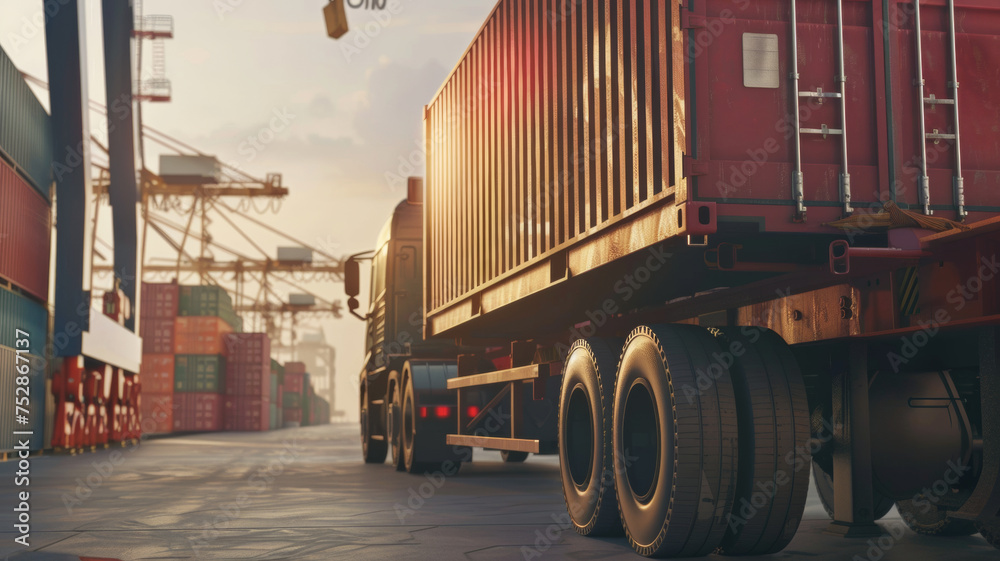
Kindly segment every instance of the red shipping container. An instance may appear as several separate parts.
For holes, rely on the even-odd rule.
[[[270,403],[267,399],[249,396],[237,396],[225,398],[224,430],[231,431],[265,431],[269,429],[270,413]]]
[[[303,394],[303,391],[305,373],[289,373],[286,369],[285,379],[283,387],[285,393]]]
[[[174,431],[190,432],[195,431],[199,432],[218,431],[222,429],[222,396],[218,394],[206,393],[185,393],[174,395],[175,408],[174,421]]]
[[[232,396],[253,396],[271,399],[270,392],[270,341],[266,334],[260,333],[230,334],[225,337],[225,344],[228,354],[226,368],[226,394]]]
[[[140,300],[141,304],[140,317],[144,319],[171,319],[178,316],[179,304],[179,285],[172,283],[142,283]]]
[[[143,341],[143,354],[173,354],[175,345],[175,321],[173,318],[167,319],[152,319],[143,317],[140,322],[140,336]]]
[[[283,423],[298,423],[301,425],[303,416],[302,413],[302,409],[294,409],[285,408],[283,411]]]
[[[47,301],[48,292],[51,221],[51,211],[49,203],[5,162],[0,159],[0,276],[42,301]]]
[[[296,374],[300,375],[306,373],[306,365],[302,362],[289,362],[285,364],[285,375],[292,374]]]
[[[174,428],[174,394],[161,394],[144,392],[141,399],[140,410],[142,432],[146,434],[156,434],[171,433]]]
[[[193,317],[179,317],[175,319],[174,344],[174,354],[191,354],[222,355],[225,351],[224,336],[232,332],[232,327],[219,317],[209,316]]]
[[[140,375],[144,390],[143,395],[149,394],[172,394],[174,389],[175,355],[171,354],[143,354]]]

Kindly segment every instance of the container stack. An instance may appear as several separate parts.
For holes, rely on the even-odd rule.
[[[180,287],[176,284],[163,284],[143,283],[141,289],[141,307],[140,332],[143,342],[143,353],[140,377],[143,385],[140,411],[144,429],[149,433],[169,433],[173,431],[174,416],[175,348],[175,325],[179,309],[179,295]]]
[[[271,398],[276,392],[272,393],[271,374],[270,341],[265,333],[236,333],[228,335],[224,338],[227,355],[225,382],[226,395],[223,422],[224,430],[241,431],[267,431],[271,424]]]
[[[271,401],[269,414],[271,431],[281,428],[283,423],[283,416],[282,416],[284,368],[278,361],[272,359],[270,362],[270,371]]]
[[[205,432],[222,430],[222,417],[226,387],[226,352],[225,337],[235,331],[240,331],[242,323],[233,310],[231,300],[225,289],[217,286],[178,286],[177,315],[173,323],[173,405],[172,428],[178,432]]]
[[[288,428],[303,426],[303,403],[308,383],[308,375],[305,370],[305,364],[301,362],[289,362],[284,365],[284,375],[282,409],[283,427]]]
[[[51,247],[51,165],[53,150],[49,116],[5,52],[0,48],[0,82],[3,92],[0,96],[0,234],[0,395],[4,396],[0,406],[0,452],[11,452],[15,444],[13,431],[33,431],[28,444],[34,452],[45,447],[46,362],[44,358],[48,339],[49,254]],[[15,393],[18,376],[28,375],[29,406],[27,416],[15,409]],[[71,420],[78,416],[82,395],[64,393],[55,399]],[[18,422],[17,414],[24,417],[25,423]],[[76,433],[62,435],[64,441]]]

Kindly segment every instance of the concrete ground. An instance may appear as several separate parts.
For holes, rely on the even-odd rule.
[[[594,559],[635,558],[624,539],[588,539],[564,528],[564,510],[556,457],[534,457],[520,465],[502,465],[498,453],[477,450],[474,464],[464,466],[459,476],[443,481],[397,473],[388,466],[362,465],[356,425],[335,425],[258,433],[220,433],[148,440],[133,451],[111,450],[76,456],[32,457],[30,549],[14,544],[13,522],[15,462],[0,463],[0,555],[5,559],[75,559],[85,557],[124,559],[366,559],[391,560]],[[920,537],[905,529],[894,510],[881,524],[895,535],[879,543],[830,537],[821,532],[829,522],[815,494],[811,492],[802,526],[791,545],[773,559],[912,561],[947,559],[954,561],[998,560],[1000,553],[978,536],[957,539]]]

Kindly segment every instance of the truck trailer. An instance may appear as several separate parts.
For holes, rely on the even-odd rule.
[[[425,181],[413,178],[371,253],[348,260],[345,278],[351,312],[367,321],[366,363],[359,376],[364,461],[382,464],[389,452],[398,470],[456,472],[475,447],[502,450],[506,461],[522,461],[530,454],[558,453],[566,505],[575,530],[584,535],[625,535],[636,553],[652,557],[767,554],[784,549],[799,526],[811,474],[832,520],[827,532],[847,537],[880,536],[876,521],[895,504],[909,528],[924,535],[980,535],[1000,546],[1000,47],[1000,4],[987,0],[500,0],[444,84],[424,110],[427,157]],[[371,306],[359,313],[359,260],[372,259]]]

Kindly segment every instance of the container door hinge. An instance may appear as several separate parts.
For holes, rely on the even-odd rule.
[[[685,154],[682,161],[683,171],[683,177],[688,177],[704,175],[708,174],[705,163]]]
[[[706,27],[706,19],[704,15],[691,12],[686,10],[681,10],[681,29],[697,29]]]

